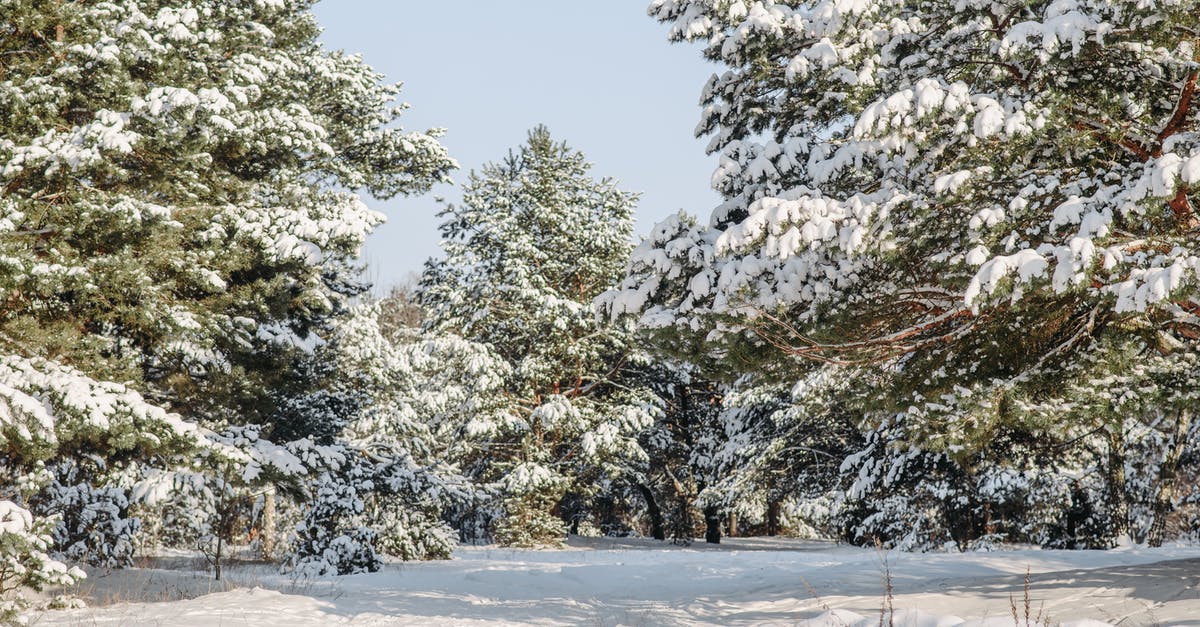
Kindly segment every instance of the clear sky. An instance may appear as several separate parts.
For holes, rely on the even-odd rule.
[[[702,88],[716,67],[701,59],[699,47],[667,43],[665,27],[646,15],[647,0],[323,0],[314,10],[325,31],[322,40],[329,47],[364,54],[365,61],[392,80],[405,83],[399,99],[412,105],[400,122],[407,129],[447,128],[443,142],[463,168],[452,176],[457,184],[465,180],[467,171],[500,159],[525,139],[527,129],[544,122],[555,136],[584,152],[594,165],[593,176],[617,178],[622,189],[643,192],[637,214],[639,233],[678,209],[705,216],[718,199],[708,185],[716,160],[703,152],[706,142],[692,136],[700,113],[698,99]],[[442,185],[426,196],[366,202],[390,218],[370,239],[364,254],[370,276],[382,290],[419,270],[426,258],[440,254],[436,196],[457,200],[458,188]]]

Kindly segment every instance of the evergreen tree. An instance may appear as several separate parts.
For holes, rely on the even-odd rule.
[[[719,463],[718,453],[727,438],[720,420],[722,405],[721,386],[702,377],[695,366],[687,363],[641,354],[625,377],[647,387],[657,400],[654,423],[641,434],[641,445],[647,456],[634,475],[634,487],[643,502],[651,537],[662,540],[669,536],[674,543],[686,545],[692,542],[696,527],[695,509],[701,492],[718,479]]]
[[[862,383],[855,369],[832,368],[818,371],[790,386],[761,380],[752,374],[744,376],[727,389],[719,418],[725,438],[715,453],[717,478],[702,496],[703,500],[739,514],[744,522],[761,525],[770,536],[782,533],[785,522],[796,535],[817,535],[838,537],[830,522],[830,508],[844,475],[843,463],[847,456],[858,451],[862,441],[857,403]]]
[[[725,199],[703,225],[683,216],[660,224],[634,253],[626,283],[603,299],[612,314],[633,313],[643,326],[684,345],[705,344],[706,354],[728,371],[752,363],[754,371],[788,381],[826,363],[853,364],[876,370],[877,393],[859,409],[875,426],[902,423],[908,439],[920,438],[964,464],[1004,430],[1029,431],[1047,440],[1078,418],[1059,393],[1078,375],[1071,364],[1111,369],[1131,345],[1143,361],[1186,359],[1200,335],[1195,203],[1200,164],[1195,33],[1200,15],[1191,1],[1150,4],[1107,0],[939,3],[654,0],[649,12],[670,26],[673,40],[705,41],[705,56],[729,68],[707,83],[700,129],[722,160],[713,181]],[[1182,378],[1175,380],[1170,452],[1164,459],[1164,491],[1170,494],[1194,407]],[[1122,409],[1092,403],[1088,423],[1106,425],[1116,445],[1124,437]],[[1118,487],[1109,486],[1116,535],[1124,534]],[[1115,483],[1122,446],[1110,446]],[[1024,403],[1053,411],[1021,412]],[[1099,382],[1114,370],[1086,374]]]
[[[364,496],[363,523],[373,529],[379,551],[405,559],[449,558],[454,534],[447,524],[453,512],[470,511],[487,496],[464,475],[464,466],[479,456],[477,426],[500,420],[497,397],[506,372],[504,364],[485,347],[451,336],[428,336],[412,328],[387,329],[395,310],[383,303],[371,303],[358,306],[339,324],[329,343],[317,351],[318,358],[328,360],[338,379],[327,389],[338,395],[358,397],[357,410],[351,414],[341,438],[349,447],[369,451],[374,462],[396,477],[407,476],[407,482]]]
[[[612,180],[593,180],[583,154],[553,140],[544,126],[530,131],[528,141],[501,163],[489,164],[469,178],[461,205],[447,207],[442,214],[444,258],[427,263],[418,298],[426,310],[426,328],[434,333],[449,333],[486,346],[505,363],[507,371],[500,394],[504,408],[498,420],[475,428],[484,437],[487,456],[473,469],[480,482],[497,484],[505,499],[505,518],[496,528],[501,540],[511,544],[560,543],[567,516],[577,525],[586,511],[570,504],[585,503],[626,467],[625,461],[644,456],[635,435],[649,423],[649,396],[614,384],[629,349],[626,329],[596,321],[591,301],[620,277],[630,246],[634,195],[618,190]]]
[[[305,2],[186,2],[172,8],[152,3],[5,2],[5,68],[0,90],[0,120],[6,132],[0,148],[0,182],[4,188],[3,287],[9,295],[0,326],[10,350],[55,359],[99,378],[133,382],[155,400],[213,426],[272,419],[270,389],[284,379],[304,340],[357,291],[352,264],[364,237],[383,219],[344,189],[364,189],[381,197],[427,189],[454,165],[431,133],[406,133],[390,125],[399,113],[388,105],[397,91],[356,57],[323,50],[316,40],[319,30]]]
[[[0,379],[1,497],[66,514],[57,537],[64,541],[80,532],[70,514],[82,499],[100,498],[106,484],[126,487],[159,476],[136,468],[147,461],[173,472],[205,472],[203,460],[233,460],[228,480],[212,476],[210,483],[243,489],[279,476],[257,428],[248,440],[243,425],[264,424],[263,436],[324,435],[307,417],[278,411],[280,390],[299,396],[322,381],[297,367],[350,297],[360,292],[354,261],[365,236],[384,218],[361,203],[353,189],[382,198],[426,190],[455,166],[437,140],[438,131],[411,133],[394,126],[401,109],[391,105],[397,90],[355,56],[323,50],[308,1],[79,2],[2,0],[0,9],[0,245]],[[47,476],[37,463],[53,457],[88,461],[51,467],[65,474],[86,466],[86,477]],[[31,476],[58,497],[28,500],[16,486]],[[305,470],[290,460],[274,459],[291,473]],[[119,495],[108,495],[105,502],[123,512]]]
[[[37,519],[28,511],[7,500],[0,500],[0,622],[16,624],[20,613],[26,606],[26,601],[21,594],[24,589],[41,589],[47,586],[56,585],[69,586],[87,577],[78,567],[68,567],[61,562],[51,558],[48,553],[51,543],[51,529],[54,525],[53,519]]]

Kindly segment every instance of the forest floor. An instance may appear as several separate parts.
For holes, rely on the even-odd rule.
[[[200,560],[184,556],[150,558],[139,568],[92,573],[76,592],[90,607],[29,616],[36,625],[269,625],[388,624],[437,625],[517,624],[556,625],[878,625],[887,596],[885,570],[890,576],[897,625],[1014,625],[1014,610],[1023,623],[1029,598],[1029,614],[1052,626],[1087,619],[1118,625],[1200,625],[1200,547],[1130,548],[1107,551],[1053,551],[1026,549],[989,552],[920,554],[878,551],[819,542],[777,538],[727,538],[719,545],[694,544],[685,548],[651,540],[572,538],[568,549],[536,551],[464,546],[448,562],[390,563],[377,573],[314,581],[294,580],[269,564],[239,563],[227,567],[223,582],[213,582]]]

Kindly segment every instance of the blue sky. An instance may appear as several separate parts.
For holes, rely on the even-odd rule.
[[[463,167],[453,178],[464,182],[468,170],[500,159],[524,140],[527,130],[541,122],[594,162],[593,175],[617,178],[622,189],[643,192],[637,215],[639,233],[678,209],[705,216],[718,199],[708,185],[716,160],[704,153],[705,141],[692,136],[699,117],[698,94],[716,67],[701,59],[699,47],[666,42],[666,28],[646,15],[647,0],[323,0],[314,10],[325,31],[322,40],[329,47],[362,53],[368,63],[394,81],[404,82],[401,100],[412,105],[401,121],[405,129],[447,128],[443,143]],[[439,254],[435,196],[454,201],[460,196],[455,186],[439,186],[428,195],[381,202],[367,198],[369,205],[387,214],[390,220],[373,235],[364,253],[369,275],[381,290],[419,270],[425,258]]]

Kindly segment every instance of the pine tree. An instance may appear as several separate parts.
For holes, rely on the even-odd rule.
[[[2,391],[0,496],[19,498],[14,484],[37,474],[41,486],[66,486],[65,477],[47,478],[36,469],[39,461],[57,456],[104,460],[103,469],[83,481],[96,489],[117,481],[139,481],[137,466],[147,462],[182,473],[212,455],[235,461],[231,487],[271,481],[258,436],[243,438],[246,424],[264,424],[262,435],[311,435],[287,424],[296,417],[277,412],[280,389],[300,396],[314,380],[296,367],[350,297],[362,291],[353,264],[365,236],[384,218],[364,205],[352,189],[381,197],[424,191],[454,167],[434,132],[410,133],[394,125],[401,110],[391,104],[398,90],[354,56],[322,49],[309,1],[215,1],[91,3],[5,0],[0,6],[0,234],[0,354]]]
[[[328,360],[337,379],[323,392],[357,398],[356,409],[349,417],[340,438],[350,447],[369,451],[376,464],[408,480],[364,497],[364,523],[373,529],[381,552],[407,559],[449,558],[454,533],[446,524],[453,512],[468,511],[487,496],[465,476],[478,454],[479,433],[503,418],[497,397],[506,373],[505,364],[485,347],[456,337],[423,335],[416,328],[388,328],[394,312],[385,302],[358,305],[340,322],[328,345],[317,350],[317,359]]]
[[[701,376],[695,365],[640,353],[625,378],[648,388],[657,400],[653,424],[641,434],[641,446],[648,456],[637,468],[633,487],[641,496],[651,537],[665,541],[669,535],[673,543],[686,545],[692,542],[696,524],[695,511],[700,493],[719,479],[719,451],[728,439],[720,421],[723,387]]]
[[[630,248],[634,195],[618,190],[612,180],[593,180],[583,154],[553,140],[544,126],[531,130],[527,142],[502,162],[487,165],[468,179],[461,205],[446,207],[441,228],[445,257],[427,264],[418,299],[427,311],[426,328],[432,332],[453,334],[485,346],[502,360],[509,371],[502,386],[503,418],[486,428],[488,458],[476,470],[479,481],[497,484],[505,498],[506,517],[496,528],[501,540],[511,544],[560,543],[566,516],[576,525],[583,514],[563,510],[566,503],[587,501],[615,475],[624,472],[626,460],[643,457],[635,436],[649,421],[649,397],[613,384],[630,346],[625,328],[596,321],[591,301],[619,278]]]
[[[1153,4],[1113,1],[920,3],[655,0],[649,12],[671,26],[671,39],[705,42],[705,56],[728,67],[705,86],[700,133],[712,136],[709,149],[722,157],[713,182],[725,199],[704,225],[683,217],[660,224],[634,254],[628,280],[604,299],[612,314],[635,313],[643,326],[694,344],[701,337],[710,356],[728,367],[748,362],[787,381],[812,368],[804,362],[855,364],[880,369],[879,395],[864,408],[879,425],[914,406],[905,428],[964,459],[1004,428],[1031,429],[1044,435],[1072,420],[1070,412],[1021,413],[1013,407],[1066,387],[1069,363],[1116,364],[1105,352],[1134,342],[1142,358],[1192,352],[1200,334],[1195,209],[1200,157],[1197,51],[1194,34],[1200,15],[1191,1]],[[1172,408],[1181,426],[1194,409],[1182,395]],[[1119,414],[1109,413],[1101,422],[1120,426]]]
[[[1191,187],[1200,173],[1194,129],[1196,62],[1190,30],[1198,18],[1184,3],[1150,6],[1117,2],[941,5],[829,4],[658,0],[650,12],[671,25],[673,39],[707,39],[706,56],[731,67],[707,85],[701,132],[714,136],[709,148],[723,157],[715,182],[726,198],[704,228],[677,221],[661,225],[635,255],[631,281],[615,299],[616,309],[638,311],[648,326],[695,324],[734,346],[749,343],[805,358],[874,363],[919,352],[929,364],[906,364],[908,371],[935,378],[927,389],[965,378],[1009,377],[1082,347],[1121,318],[1137,318],[1158,332],[1191,334],[1188,299],[1195,284]],[[983,346],[998,334],[1010,338],[1001,349]]]
[[[745,522],[762,525],[769,535],[780,534],[786,513],[794,533],[837,537],[830,521],[830,504],[844,476],[843,461],[862,446],[860,406],[856,403],[864,383],[861,372],[847,368],[827,368],[787,386],[751,375],[743,376],[726,390],[719,417],[724,438],[715,453],[716,479],[702,496],[703,500],[740,514]]]
[[[390,125],[399,113],[388,105],[397,91],[357,58],[321,49],[308,2],[191,2],[171,8],[148,2],[123,4],[7,2],[4,13],[6,63],[0,91],[0,120],[7,132],[0,152],[0,178],[4,191],[3,286],[9,296],[0,325],[10,349],[69,363],[96,377],[133,382],[157,401],[209,424],[262,422],[271,417],[269,388],[283,379],[303,340],[357,291],[352,265],[364,237],[383,219],[345,189],[364,189],[381,197],[424,190],[454,165],[432,133],[406,133]]]
[[[16,625],[20,612],[28,605],[21,593],[24,589],[39,589],[54,585],[69,586],[87,577],[78,567],[68,567],[61,562],[53,559],[48,555],[54,521],[50,519],[37,519],[28,511],[7,500],[0,500],[0,621]]]

